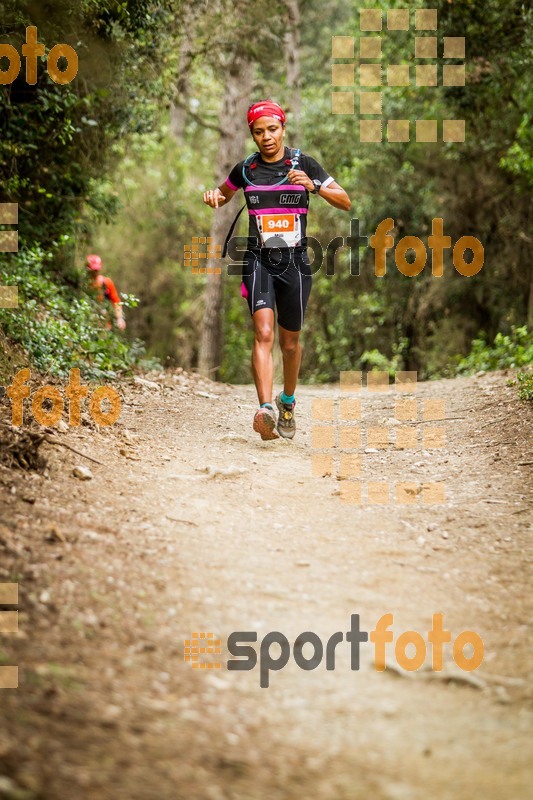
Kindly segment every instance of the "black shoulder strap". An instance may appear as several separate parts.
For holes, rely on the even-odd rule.
[[[227,247],[239,218],[242,212],[246,207],[246,202],[238,212],[231,225],[225,240],[221,257],[224,258],[227,254]],[[246,180],[245,169],[254,158],[258,156],[260,152],[257,152],[246,158],[243,164],[243,175]],[[296,155],[300,156],[300,151],[294,148],[290,148],[291,158],[294,159]]]
[[[246,202],[241,208],[234,219],[231,225],[225,240],[223,248],[221,257],[224,258],[227,254],[227,249],[229,241],[230,240],[238,220],[242,212],[246,207]]]
[[[261,153],[257,151],[246,158],[243,163],[242,171],[242,175],[244,180],[246,184],[250,185],[252,183],[249,179],[246,174],[246,169],[252,165],[252,164]]]

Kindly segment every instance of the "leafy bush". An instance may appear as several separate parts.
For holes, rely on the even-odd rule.
[[[493,370],[525,366],[533,363],[533,335],[529,333],[526,326],[516,327],[512,326],[510,334],[506,335],[499,332],[496,336],[492,345],[488,344],[483,334],[473,341],[471,352],[464,358],[459,361],[457,368],[457,374],[469,374],[481,370]]]
[[[102,306],[91,294],[88,286],[84,288],[81,275],[78,286],[54,283],[53,269],[55,253],[36,246],[22,250],[18,254],[0,259],[0,284],[18,286],[19,309],[0,309],[0,327],[9,338],[27,351],[35,368],[42,372],[66,377],[71,368],[79,368],[84,376],[90,379],[112,378],[130,369],[145,351],[141,341],[128,342],[106,327],[106,319],[102,314]],[[127,296],[127,305],[134,305],[137,299]]]
[[[106,173],[115,157],[112,146],[128,133],[151,130],[169,71],[162,69],[175,15],[181,7],[180,0],[51,0],[45,4],[26,0],[2,0],[2,35],[20,52],[27,25],[38,26],[38,40],[50,47],[52,42],[70,43],[79,55],[79,73],[69,85],[55,85],[40,58],[36,84],[28,85],[22,71],[12,84],[0,85],[0,202],[18,203],[19,254],[0,257],[0,283],[19,286],[19,306],[17,310],[0,309],[0,327],[10,341],[26,349],[29,362],[38,370],[64,376],[75,366],[89,379],[111,377],[132,367],[144,350],[139,340],[130,343],[106,328],[99,305],[91,297],[76,264],[76,253],[88,248],[94,224],[111,221],[122,203],[106,181]],[[126,307],[137,304],[132,295],[121,298]]]
[[[518,385],[518,396],[521,400],[533,402],[533,370],[517,372],[516,380],[512,380],[508,382],[509,387]]]

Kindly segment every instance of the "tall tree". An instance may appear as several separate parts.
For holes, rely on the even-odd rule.
[[[216,174],[218,186],[227,176],[230,170],[242,157],[247,137],[247,131],[243,123],[251,94],[253,82],[253,66],[246,51],[237,51],[228,71],[220,118],[221,133],[218,151]],[[220,363],[222,338],[221,334],[222,292],[223,273],[217,274],[208,274],[199,358],[199,369],[202,374],[208,374],[215,378]],[[213,242],[219,244],[224,240],[226,232],[236,211],[236,204],[229,204],[215,211],[210,234]],[[207,270],[220,267],[220,260],[210,258],[207,262]]]
[[[234,164],[242,159],[248,134],[245,122],[246,111],[251,101],[256,69],[269,64],[270,72],[277,80],[276,71],[272,65],[283,46],[287,10],[283,0],[273,0],[268,9],[269,16],[268,25],[258,25],[264,14],[264,5],[258,0],[220,0],[212,19],[219,25],[207,22],[210,44],[206,57],[214,67],[224,75],[224,93],[219,125],[220,133],[216,170],[217,185],[223,181]],[[222,350],[223,275],[208,274],[199,358],[199,368],[202,373],[216,378]],[[214,243],[222,244],[227,229],[236,211],[236,205],[218,210],[215,214],[210,234]],[[208,261],[207,268],[221,266],[219,261]]]
[[[190,89],[190,69],[195,56],[194,44],[195,40],[195,25],[201,10],[199,4],[193,5],[188,4],[183,8],[182,34],[178,49],[178,71],[175,88],[175,93],[170,103],[170,132],[179,143],[183,143],[187,114],[187,105]]]
[[[285,0],[287,12],[287,28],[284,39],[287,93],[286,103],[293,116],[292,127],[295,141],[299,139],[300,131],[301,107],[301,84],[300,61],[300,17],[299,0]]]

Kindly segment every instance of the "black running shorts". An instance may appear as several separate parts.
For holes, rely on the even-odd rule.
[[[247,300],[251,315],[263,308],[277,309],[277,319],[280,326],[290,331],[300,331],[303,325],[306,306],[311,292],[312,276],[308,258],[306,253],[298,259],[291,258],[287,266],[271,264],[268,258],[254,254],[248,251],[243,264],[241,293]]]

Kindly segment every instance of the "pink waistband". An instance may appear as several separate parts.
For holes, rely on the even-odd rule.
[[[303,185],[293,184],[282,184],[277,186],[267,185],[261,185],[247,186],[244,191],[247,192],[251,192],[259,190],[262,191],[278,191],[285,192],[293,190],[301,190],[306,191],[306,189]]]

